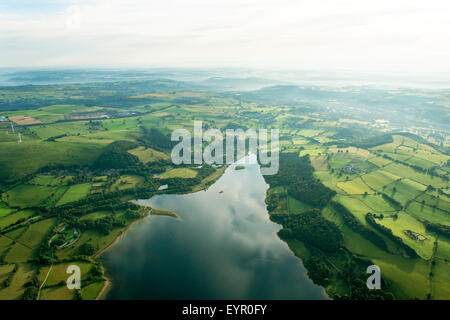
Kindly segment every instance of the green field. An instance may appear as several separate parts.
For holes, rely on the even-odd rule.
[[[374,157],[367,160],[370,162],[381,168],[391,163],[391,160],[386,159],[382,157]]]
[[[141,162],[145,164],[162,159],[166,159],[165,160],[169,159],[168,155],[162,152],[157,151],[150,148],[138,147],[138,148],[130,150],[128,152],[138,157]]]
[[[20,243],[27,245],[29,247],[36,248],[43,240],[46,235],[48,235],[51,229],[55,223],[55,219],[47,219],[33,224],[29,226],[29,227],[25,232],[19,239]]]
[[[79,247],[85,243],[89,243],[93,245],[97,252],[103,249],[109,245],[115,240],[117,236],[121,234],[124,228],[115,228],[107,235],[102,234],[95,230],[89,230],[83,233],[78,241],[66,248],[62,249],[57,252],[57,256],[60,258],[67,258],[73,256],[79,255]]]
[[[400,177],[392,174],[388,172],[382,170],[378,170],[364,175],[362,177],[364,181],[369,187],[373,189],[378,190],[387,185],[391,183],[400,179]]]
[[[95,300],[102,289],[104,285],[104,282],[94,282],[96,283],[92,283],[81,289],[81,296],[83,300]]]
[[[290,196],[289,197],[289,209],[291,214],[296,214],[301,213],[310,209],[311,209],[311,206],[300,201]]]
[[[90,192],[91,184],[89,183],[83,183],[85,184],[81,184],[70,186],[70,187],[64,194],[60,200],[58,201],[57,206],[60,206],[68,203],[77,201],[83,198],[89,194]]]
[[[67,183],[68,177],[60,177],[52,175],[38,175],[32,179],[29,183],[34,185],[47,186],[59,186]]]
[[[415,171],[411,168],[397,163],[392,164],[387,166],[383,169],[395,175],[407,178],[422,184],[426,186],[431,185],[436,188],[446,187],[448,183],[438,177],[431,176],[417,171]]]
[[[6,256],[5,257],[5,261],[8,263],[23,263],[33,258],[33,249],[32,249],[21,244],[16,242],[8,252]]]
[[[420,299],[425,299],[424,288],[428,285],[427,280],[427,271],[428,263],[420,259],[409,259],[397,254],[392,254],[378,248],[369,241],[346,226],[342,224],[339,217],[331,213],[326,214],[327,219],[332,214],[332,219],[340,225],[344,235],[345,246],[353,252],[364,258],[368,258],[381,268],[384,276],[393,284],[392,292],[399,298],[404,298],[416,297]]]
[[[0,300],[11,300],[20,299],[25,289],[24,284],[30,281],[32,277],[35,272],[34,268],[28,264],[19,264],[18,269],[12,280],[11,285],[6,288],[0,290]]]
[[[337,186],[344,191],[349,194],[358,195],[367,193],[368,194],[372,194],[373,192],[367,184],[359,177],[355,179],[350,181],[343,182],[339,182],[338,181]]]
[[[436,208],[433,208],[415,201],[410,203],[406,209],[407,212],[416,217],[420,219],[425,220],[432,222],[450,226],[450,215],[449,213]]]
[[[82,277],[87,274],[91,270],[92,264],[87,262],[76,261],[71,262],[53,265],[49,274],[50,267],[49,266],[41,268],[38,279],[40,283],[43,283],[48,273],[48,277],[44,285],[44,288],[47,287],[57,286],[64,282],[63,287],[66,287],[65,283],[68,276],[67,272],[67,268],[71,265],[75,265],[79,267],[81,272]]]
[[[388,186],[382,191],[399,202],[403,205],[407,205],[405,204],[413,199],[414,199],[425,191],[426,187],[412,180],[408,179],[403,179]]]
[[[21,177],[34,172],[45,165],[56,163],[71,165],[76,164],[90,164],[98,157],[100,150],[98,144],[76,143],[58,143],[57,147],[55,143],[30,140],[19,144],[15,142],[0,143],[0,149],[9,151],[0,156],[0,180],[9,179],[12,175]]]
[[[372,211],[372,208],[371,208],[365,204],[362,200],[362,196],[347,196],[339,195],[334,198],[334,200],[339,202],[343,205],[355,215],[363,224],[366,224],[365,217],[367,213]]]
[[[353,160],[350,158],[341,158],[333,157],[328,163],[331,169],[338,169],[342,168],[351,162]]]
[[[4,236],[0,236],[0,256],[9,248],[14,241],[11,239]]]
[[[432,296],[433,299],[446,299],[450,294],[450,289],[449,285],[450,281],[450,272],[448,272],[450,268],[450,261],[437,260],[435,264],[432,269],[433,274],[432,281],[432,289],[433,287]]]
[[[192,178],[196,177],[197,173],[197,172],[191,169],[185,168],[174,168],[176,169],[171,169],[161,174],[160,173],[160,177],[165,178]]]
[[[42,203],[52,195],[58,189],[55,187],[51,187],[35,185],[31,185],[23,184],[25,185],[20,185],[13,189],[2,195],[3,200],[11,207],[26,208],[36,206]]]
[[[393,234],[401,238],[403,241],[405,243],[415,250],[423,259],[428,260],[432,256],[433,248],[434,237],[426,232],[424,225],[407,213],[401,212],[396,219],[388,218],[382,219],[379,223],[387,227],[392,230]],[[406,230],[410,230],[422,235],[427,239],[423,240],[414,240],[407,236],[404,232]]]
[[[135,188],[137,186],[142,184],[144,180],[142,177],[138,176],[122,176],[111,186],[111,190],[122,190]]]
[[[368,195],[366,196],[357,196],[364,204],[375,212],[391,212],[395,211],[396,208],[394,207],[379,195]]]
[[[19,211],[9,215],[2,218],[0,218],[0,228],[4,228],[19,221],[20,220],[24,219],[25,220],[28,218],[32,217],[34,214],[34,212],[29,210],[22,210],[24,211]]]
[[[0,218],[8,215],[16,211],[17,210],[8,207],[4,202],[0,202]]]
[[[416,201],[424,204],[431,207],[434,207],[441,210],[446,211],[450,214],[450,203],[449,198],[441,195],[436,196],[427,192],[427,193],[420,196],[416,198]]]
[[[40,299],[41,300],[70,300],[74,299],[74,291],[67,288],[67,286],[61,286],[57,287],[43,288],[41,292]]]

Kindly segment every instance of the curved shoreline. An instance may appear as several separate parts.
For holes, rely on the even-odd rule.
[[[97,296],[95,300],[104,300],[106,296],[107,292],[110,287],[111,281],[106,276],[106,280],[104,285],[101,290]]]
[[[186,194],[197,192],[206,189],[211,185],[215,183],[225,172],[228,166],[223,166],[222,168],[218,169],[216,173],[213,174],[211,179],[209,180],[207,176],[202,183],[195,187],[189,192]],[[135,223],[143,221],[151,215],[152,207],[147,214],[147,215],[141,218],[134,221],[127,227],[107,246],[98,252],[93,258],[94,260],[98,259],[101,255],[112,247],[120,240],[123,235],[133,227]],[[104,276],[106,280],[103,287],[97,296],[95,300],[101,300],[105,299],[107,294],[107,290],[112,286],[112,282],[105,274]],[[166,215],[178,219],[180,217],[175,213],[176,217],[171,215]],[[103,271],[105,269],[102,263]]]
[[[97,253],[93,258],[94,260],[98,259],[101,255],[112,247],[119,242],[119,240],[123,237],[125,233],[133,227],[137,222],[141,222],[143,221],[150,216],[151,209],[147,214],[147,215],[143,217],[132,222],[130,225],[120,232],[118,236],[108,245]],[[105,299],[107,291],[107,289],[111,286],[112,282],[105,274],[104,276],[106,280],[103,287],[99,293],[98,294],[95,300],[101,300]],[[103,264],[102,265],[103,270],[105,270]]]

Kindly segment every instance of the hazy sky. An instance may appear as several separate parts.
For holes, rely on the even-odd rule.
[[[108,67],[237,67],[297,69],[411,72],[450,72],[450,0],[307,0],[151,0],[147,1],[129,0],[0,0],[0,67],[72,67],[83,66]]]

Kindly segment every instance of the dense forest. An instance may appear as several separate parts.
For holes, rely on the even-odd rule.
[[[290,237],[305,242],[326,252],[335,252],[342,246],[343,240],[342,232],[340,230],[335,224],[323,218],[319,210],[316,209],[300,214],[287,215],[283,214],[272,214],[271,219],[276,222],[282,224],[284,228],[280,232],[280,236],[285,238]]]
[[[293,197],[305,203],[315,206],[322,207],[327,204],[330,199],[335,195],[336,192],[326,187],[314,176],[313,172],[314,170],[310,162],[309,155],[299,157],[297,153],[281,153],[279,160],[279,170],[277,174],[269,176],[265,176],[265,179],[272,188],[279,186],[287,186],[288,193]]]

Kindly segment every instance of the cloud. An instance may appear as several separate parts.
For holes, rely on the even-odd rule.
[[[341,1],[275,0],[154,0],[147,2],[132,0],[86,0],[78,1],[62,0],[44,1],[38,10],[31,10],[27,4],[34,1],[0,2],[0,60],[3,66],[110,66],[121,67],[188,66],[249,67],[335,70],[340,69],[385,71],[450,71],[450,3],[446,1],[383,0],[379,1],[345,0]],[[79,28],[70,23],[79,9]],[[76,6],[77,10],[69,10],[70,6]]]

